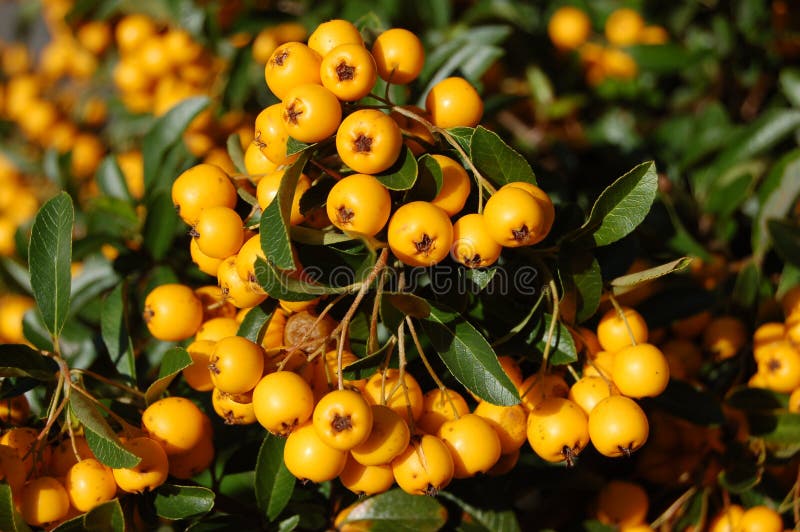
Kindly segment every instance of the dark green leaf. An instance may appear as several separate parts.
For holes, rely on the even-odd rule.
[[[574,298],[575,316],[575,322],[580,323],[592,317],[599,306],[602,293],[603,284],[601,268],[597,260],[589,250],[581,249],[568,249],[564,247],[559,257],[559,275],[562,282],[565,286],[565,297]]]
[[[131,197],[125,177],[113,155],[107,155],[104,159],[98,169],[96,176],[97,183],[101,191],[107,196],[126,201],[131,201]]]
[[[441,496],[456,503],[468,514],[473,518],[475,523],[479,525],[484,529],[489,531],[520,532],[521,528],[513,510],[494,510],[486,508],[478,508],[472,505],[448,492],[442,492]]]
[[[300,522],[300,515],[295,515],[281,521],[278,525],[278,532],[290,532],[296,529]]]
[[[756,179],[755,171],[761,168],[746,166],[726,174],[725,179],[717,179],[710,188],[708,199],[705,203],[704,210],[721,217],[730,216],[752,195],[752,189]]]
[[[769,235],[767,224],[770,219],[784,218],[790,211],[800,193],[800,150],[796,149],[789,152],[773,165],[768,175],[758,190],[758,196],[761,202],[752,233],[752,244],[756,260],[760,263],[770,246]]]
[[[720,485],[729,492],[737,494],[742,493],[758,485],[761,480],[762,471],[753,460],[747,460],[739,459],[730,464],[728,468],[719,473],[718,478]]]
[[[800,107],[800,71],[796,68],[785,68],[780,72],[779,81],[783,93],[794,107]]]
[[[426,153],[419,157],[417,161],[419,175],[416,184],[413,189],[409,194],[407,201],[417,200],[430,201],[435,198],[441,189],[443,182],[443,177],[441,167],[431,155]]]
[[[357,361],[348,364],[343,370],[343,377],[350,380],[354,380],[367,377],[373,373],[371,370],[378,367],[385,361],[387,350],[394,349],[394,339],[391,339],[381,346],[378,350],[373,353],[369,353],[365,356]]]
[[[417,162],[409,147],[404,146],[396,162],[388,169],[374,176],[389,190],[407,190],[413,187],[417,179],[418,173]]]
[[[28,257],[33,293],[45,325],[53,336],[59,335],[66,319],[70,305],[72,232],[75,216],[71,197],[66,192],[61,192],[44,204],[36,215],[32,228]]]
[[[553,337],[550,343],[550,351],[549,360],[551,365],[563,365],[570,364],[577,361],[577,352],[573,338],[569,331],[564,324],[559,321],[555,327]],[[547,344],[547,336],[552,320],[552,316],[545,312],[543,316],[544,322],[543,329],[543,334],[537,345],[537,349],[542,352]]]
[[[161,191],[168,188],[175,176],[169,176],[164,173],[167,155],[177,143],[181,141],[184,132],[193,119],[209,105],[210,99],[206,96],[200,96],[186,99],[174,107],[156,121],[143,139],[143,155],[145,190],[149,193],[153,191]]]
[[[468,156],[471,156],[470,148],[473,136],[476,130],[475,128],[467,127],[455,127],[447,130],[451,137],[455,140]]]
[[[329,287],[304,281],[280,272],[272,265],[257,257],[255,264],[255,274],[260,285],[272,298],[288,301],[308,301],[322,295],[341,293],[347,291],[349,287]]]
[[[86,531],[107,532],[125,532],[125,519],[122,508],[118,500],[114,499],[96,507],[83,516],[83,523]]]
[[[54,380],[59,367],[54,360],[41,354],[28,346],[23,344],[0,344],[0,377],[29,377],[41,381],[49,382]]]
[[[428,317],[431,311],[430,306],[426,300],[420,297],[410,293],[390,292],[385,292],[382,296],[402,313],[413,318],[423,319]]]
[[[632,290],[641,285],[669,274],[683,270],[689,266],[693,259],[688,257],[681,258],[667,263],[613,279],[610,284],[615,295],[619,295]]]
[[[658,185],[658,179],[653,161],[639,165],[618,179],[603,191],[593,206],[588,219],[581,229],[581,233],[588,233],[592,235],[597,246],[604,246],[612,243],[631,233],[644,219],[648,213],[655,198]]]
[[[731,298],[736,304],[744,308],[750,307],[756,303],[758,296],[761,280],[761,271],[759,265],[754,261],[748,260],[738,273]]]
[[[783,444],[797,444],[800,440],[800,414],[796,413],[782,413],[748,412],[747,417],[751,437],[762,438],[768,443]]]
[[[10,486],[4,483],[0,483],[0,530],[7,532],[30,532],[31,530],[16,510]]]
[[[242,174],[247,174],[246,168],[244,162],[244,155],[241,144],[239,133],[234,133],[228,136],[226,143],[227,152],[237,171]]]
[[[114,269],[113,264],[104,257],[95,254],[83,260],[83,265],[79,274],[72,279],[71,290],[71,301],[70,316],[78,314],[88,305],[96,301],[104,292],[118,284],[120,280],[119,274]]]
[[[26,339],[35,347],[43,351],[53,351],[53,344],[49,334],[41,318],[41,316],[35,308],[29,310],[24,314],[22,326],[23,326],[23,333]]]
[[[290,230],[291,239],[299,243],[320,246],[328,246],[333,244],[357,240],[357,238],[346,234],[328,231],[323,231],[309,227],[293,226]]]
[[[160,365],[158,378],[149,386],[145,394],[145,400],[148,405],[159,399],[166,390],[176,376],[185,368],[192,364],[192,359],[188,352],[183,348],[179,347],[174,347],[165,354]]]
[[[788,405],[788,396],[771,390],[746,386],[741,386],[731,390],[725,401],[730,407],[748,411],[768,411],[781,409],[785,409]]]
[[[495,133],[479,125],[475,130],[470,143],[470,151],[473,162],[483,175],[486,178],[500,186],[513,182],[520,182],[537,183],[535,175],[530,165],[523,156],[510,147]]]
[[[671,379],[666,390],[660,395],[649,400],[653,404],[676,416],[696,424],[706,426],[718,426],[724,422],[724,417],[719,403],[711,393],[697,389],[685,381]]]
[[[314,145],[301,142],[297,140],[292,137],[289,137],[287,142],[286,153],[287,157],[304,151]]]
[[[88,445],[99,461],[112,468],[130,468],[139,463],[140,458],[124,448],[116,435],[93,403],[80,392],[73,388],[70,398],[70,410],[84,427]]]
[[[677,44],[671,44],[653,45],[639,45],[626,48],[626,50],[634,59],[641,70],[662,73],[681,71],[694,64],[702,58],[702,54],[694,53],[690,52]]]
[[[767,222],[768,230],[772,240],[773,245],[778,253],[787,261],[797,266],[800,266],[800,227],[793,223],[787,221],[774,219]]]
[[[513,405],[519,403],[519,395],[516,388],[502,368],[492,347],[478,330],[457,313],[437,302],[429,301],[430,315],[421,322],[432,345],[456,379],[469,390],[481,398],[496,405]]]
[[[122,375],[129,377],[134,384],[136,380],[136,365],[132,341],[128,331],[125,292],[125,284],[119,284],[112,290],[104,300],[101,315],[101,332],[104,343],[109,353],[110,358]]]
[[[311,150],[302,153],[297,160],[284,173],[275,198],[264,210],[261,218],[260,231],[261,247],[267,258],[280,270],[294,271],[296,267],[292,253],[292,247],[288,230],[290,213],[297,182],[307,161],[311,154]]]
[[[213,508],[215,495],[213,491],[207,488],[196,486],[185,486],[169,484],[165,484],[156,489],[154,503],[157,515],[163,518],[173,520],[183,519],[204,514],[208,512]]]
[[[286,467],[283,457],[283,453],[286,440],[267,433],[259,451],[255,471],[255,481],[254,485],[256,498],[259,508],[270,522],[274,521],[287,505],[294,491],[296,479]]]
[[[617,527],[607,524],[601,522],[596,520],[587,520],[582,523],[582,525],[584,532],[617,532]]]
[[[271,298],[248,311],[237,332],[237,335],[248,339],[256,343],[260,344],[269,322],[273,315],[277,304],[277,300]]]
[[[369,531],[384,531],[433,532],[439,530],[444,525],[447,518],[447,510],[432,497],[421,497],[408,494],[399,489],[395,489],[366,499],[352,508],[343,523],[350,523],[369,522]]]
[[[172,202],[170,191],[161,191],[150,196],[143,233],[145,246],[156,259],[163,259],[173,248],[173,244],[178,228],[182,223]]]

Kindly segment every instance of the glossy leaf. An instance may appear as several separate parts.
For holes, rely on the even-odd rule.
[[[670,274],[684,270],[691,264],[693,258],[685,257],[671,261],[671,262],[619,277],[612,280],[610,284],[615,295],[619,295],[625,293],[651,281]]]
[[[126,310],[125,289],[124,284],[119,284],[107,295],[103,303],[101,318],[101,331],[103,340],[111,359],[121,374],[127,376],[135,383],[136,379],[136,365],[132,341],[128,330]]]
[[[83,516],[83,525],[85,530],[90,532],[94,531],[101,532],[124,532],[126,528],[125,523],[125,519],[122,508],[118,499],[114,499],[95,507]]]
[[[173,248],[173,243],[178,229],[182,223],[172,202],[170,191],[162,191],[151,196],[148,205],[148,209],[143,231],[144,245],[156,259],[163,259]]]
[[[563,365],[570,364],[577,361],[577,352],[573,338],[569,331],[564,324],[559,321],[555,327],[553,337],[550,343],[550,347],[549,361],[551,365]],[[542,353],[547,343],[547,338],[552,318],[551,314],[543,313],[544,320],[542,329],[543,333],[541,338],[537,344],[537,349]]]
[[[472,325],[456,312],[437,302],[429,301],[430,315],[421,322],[431,344],[455,378],[469,390],[482,399],[498,405],[513,405],[519,403],[519,396],[515,386],[510,380],[498,362],[496,353],[481,333]]]
[[[277,306],[277,300],[270,298],[261,304],[249,310],[240,325],[236,335],[238,335],[260,344],[264,334]]]
[[[520,182],[537,183],[535,175],[530,165],[524,157],[509,146],[495,133],[479,125],[475,130],[470,142],[470,151],[473,163],[480,170],[484,177],[500,186],[513,182]]]
[[[571,299],[575,309],[574,321],[580,323],[592,317],[599,306],[603,287],[602,273],[598,261],[589,250],[568,250],[563,248],[559,258],[559,275],[562,282],[565,286],[565,296]]]
[[[417,180],[418,173],[417,162],[413,154],[409,148],[404,146],[396,162],[388,169],[381,173],[375,174],[376,179],[382,183],[388,190],[407,190],[413,187]]]
[[[96,179],[99,189],[107,196],[126,201],[131,201],[131,197],[125,177],[114,156],[110,155],[104,158],[99,167],[96,174]]]
[[[749,411],[768,411],[788,408],[788,396],[768,389],[745,386],[741,386],[731,390],[725,400],[726,404],[734,408]]]
[[[70,409],[73,414],[84,427],[88,445],[99,461],[112,468],[127,468],[132,467],[139,463],[140,458],[123,447],[119,439],[100,412],[97,406],[81,393],[73,389],[70,395]]]
[[[292,204],[297,182],[307,161],[311,154],[310,150],[302,153],[295,162],[285,171],[274,200],[267,207],[262,214],[260,226],[260,237],[261,247],[267,258],[280,270],[292,271],[296,269],[294,261],[289,233],[289,221]]]
[[[417,161],[419,175],[417,180],[417,184],[410,193],[408,201],[417,200],[430,201],[435,198],[441,189],[443,182],[443,176],[441,167],[431,155],[426,153],[419,157]]]
[[[304,281],[280,272],[272,265],[258,257],[255,262],[255,274],[260,286],[273,298],[289,301],[308,301],[322,295],[343,293],[350,287],[329,287]]]
[[[52,358],[46,357],[24,344],[0,344],[0,377],[29,377],[41,381],[49,382],[54,380],[58,371],[58,365]]]
[[[414,532],[437,531],[444,525],[447,518],[447,510],[432,497],[421,497],[408,494],[399,489],[393,490],[365,499],[352,508],[343,523],[350,523],[369,522],[369,530],[376,531],[403,531]]]
[[[45,325],[52,335],[58,336],[63,328],[70,306],[71,268],[72,252],[72,233],[75,215],[71,197],[65,192],[61,192],[44,204],[37,214],[32,227],[28,258],[31,277],[32,290]]]
[[[752,243],[756,260],[760,262],[771,245],[768,224],[769,220],[785,217],[790,211],[800,193],[800,149],[796,149],[789,152],[774,164],[758,191],[758,195],[761,203],[753,228]]]
[[[4,483],[0,483],[0,530],[7,532],[30,532],[31,530],[17,511],[14,503],[10,486]]]
[[[787,261],[797,266],[800,266],[800,227],[790,222],[782,220],[769,220],[767,224],[773,245],[778,253]]]
[[[287,156],[291,156],[304,151],[314,144],[308,144],[297,140],[290,136],[288,139],[287,144],[286,152]]]
[[[234,133],[228,136],[226,143],[227,152],[237,171],[242,174],[247,174],[246,168],[244,162],[244,153],[241,144],[239,133]]]
[[[143,156],[145,189],[149,195],[153,191],[161,191],[167,188],[174,176],[164,174],[166,160],[168,152],[180,141],[184,132],[193,119],[209,105],[210,100],[206,95],[185,99],[158,119],[144,137],[142,150]]]
[[[751,436],[757,438],[761,438],[770,443],[790,445],[800,443],[800,414],[796,413],[780,412],[769,413],[763,412],[748,412],[747,419],[750,429]]]
[[[155,490],[154,506],[158,515],[163,518],[174,520],[183,519],[208,513],[213,508],[215,495],[213,491],[207,488],[198,486],[186,486],[170,484],[164,484]]]
[[[513,510],[509,509],[505,510],[497,510],[486,508],[478,508],[472,505],[448,492],[442,492],[441,496],[456,503],[473,519],[476,524],[489,531],[501,530],[505,532],[521,532],[521,528],[519,523]]]
[[[145,393],[146,404],[150,404],[159,399],[169,386],[175,377],[185,368],[192,364],[192,358],[184,348],[178,347],[174,347],[168,351],[163,357],[159,370],[158,378],[150,385]]]
[[[274,521],[287,505],[294,491],[296,480],[286,467],[283,458],[283,452],[286,440],[267,433],[261,445],[255,467],[255,481],[254,485],[256,500],[260,509],[269,521]]]
[[[618,179],[602,192],[594,204],[588,219],[582,228],[581,233],[591,234],[597,246],[604,246],[612,243],[631,233],[644,219],[649,212],[657,191],[658,181],[654,163],[648,162],[639,165]]]
[[[469,157],[470,155],[470,148],[473,136],[476,130],[475,128],[469,127],[455,127],[447,130],[449,135],[454,139]]]

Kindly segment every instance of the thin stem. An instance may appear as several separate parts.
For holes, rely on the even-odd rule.
[[[408,387],[405,381],[405,371],[407,362],[405,348],[405,323],[402,321],[398,327],[398,349],[399,359],[398,363],[399,367],[398,377],[398,381],[390,392],[389,397],[396,393],[399,386],[402,390],[406,406],[409,425],[412,435],[415,431],[413,413],[408,392]]]
[[[795,486],[793,498],[793,507],[794,527],[796,531],[800,525],[800,467],[798,467],[798,474]]]
[[[388,248],[384,248],[378,258],[374,266],[367,277],[362,284],[353,302],[345,315],[335,329],[331,332],[330,337],[334,337],[338,333],[340,333],[339,343],[337,347],[337,360],[338,386],[340,390],[343,389],[342,363],[342,357],[344,342],[349,331],[349,325],[356,311],[367,292],[370,286],[375,280],[380,271],[386,266],[388,259]]]
[[[441,392],[443,398],[446,398],[453,412],[455,419],[458,419],[460,416],[447,388],[435,372],[429,362],[422,347],[410,316],[406,316],[405,321],[418,353],[429,374]]]
[[[555,280],[551,277],[548,284],[552,302],[552,308],[551,323],[550,323],[543,352],[542,366],[540,368],[540,372],[544,372],[548,362],[556,325],[559,319],[560,311],[558,292]]]
[[[658,529],[663,524],[673,517],[684,505],[697,491],[697,487],[691,487],[679,497],[660,515],[650,525],[652,529]]]
[[[325,166],[316,160],[314,159],[310,159],[309,162],[324,172],[340,181],[344,176],[340,173],[330,168]]]
[[[93,379],[113,387],[116,387],[124,391],[142,398],[144,398],[145,394],[139,390],[121,383],[114,381],[94,372],[87,369],[77,368],[70,369],[70,372],[85,375]]]
[[[386,280],[386,270],[384,269],[380,275],[376,289],[376,294],[374,299],[372,312],[370,320],[367,348],[367,353],[374,353],[377,349],[377,330],[380,307],[384,287]]]
[[[575,380],[576,382],[581,379],[577,372],[571,364],[566,365],[568,371]]]
[[[288,349],[282,361],[277,365],[276,370],[282,371],[289,359],[299,350],[306,346],[316,342],[316,340],[308,341],[309,336],[319,323],[330,311],[334,306],[348,295],[346,292],[339,295],[324,308],[317,317],[315,321],[308,328],[303,336],[292,346]]]
[[[624,311],[612,293],[609,298],[617,313],[617,314],[623,322],[629,335],[632,345],[637,345],[637,343],[632,329],[625,315]]]
[[[85,390],[79,386],[71,384],[71,388],[79,393],[105,412],[112,418],[119,423],[126,433],[138,431],[139,429],[130,424],[120,416],[104,405]]]

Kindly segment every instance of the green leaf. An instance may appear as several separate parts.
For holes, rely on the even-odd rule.
[[[300,515],[295,515],[281,521],[278,525],[278,532],[290,532],[296,529],[300,522]]]
[[[102,161],[96,173],[96,179],[98,186],[104,195],[129,202],[132,199],[129,191],[125,177],[113,155],[108,155]]]
[[[299,243],[320,246],[328,246],[333,244],[357,240],[357,238],[343,233],[327,231],[323,231],[309,227],[297,226],[291,226],[290,231],[291,239]]]
[[[145,394],[145,400],[148,405],[159,399],[169,386],[175,377],[185,368],[192,364],[192,359],[188,352],[183,348],[179,347],[174,347],[165,353],[160,366],[158,377],[148,388]]]
[[[425,319],[430,315],[431,309],[429,303],[424,299],[411,293],[393,292],[384,292],[383,297],[403,314],[412,318]]]
[[[476,130],[475,128],[469,127],[455,127],[447,130],[451,137],[455,140],[468,156],[471,156],[470,148],[473,136]]]
[[[343,293],[347,291],[349,287],[329,287],[304,281],[290,276],[277,270],[273,265],[268,263],[259,257],[255,262],[255,275],[261,287],[273,298],[288,301],[308,301],[322,295]]]
[[[520,182],[537,183],[535,175],[530,165],[524,157],[510,147],[495,133],[479,125],[475,130],[470,143],[470,151],[473,163],[486,178],[500,186],[513,182]]]
[[[182,222],[179,217],[172,202],[170,190],[163,190],[149,196],[147,211],[147,217],[145,221],[143,232],[145,246],[156,260],[164,259],[173,249],[173,244],[178,228]]]
[[[313,144],[308,144],[297,140],[290,136],[287,141],[286,153],[287,157],[291,156],[298,153],[302,152],[315,145]]]
[[[228,136],[226,143],[227,152],[237,171],[242,174],[248,174],[244,163],[244,155],[240,141],[240,137],[238,133],[233,133]]]
[[[671,379],[665,391],[660,395],[647,401],[676,416],[702,426],[720,426],[725,420],[719,402],[710,392],[699,390],[685,381]]]
[[[140,458],[123,447],[117,436],[92,402],[74,387],[70,395],[70,409],[73,414],[84,427],[88,445],[99,461],[112,468],[130,468],[139,463]]]
[[[280,514],[289,502],[294,491],[296,479],[286,467],[283,457],[284,448],[286,440],[267,433],[263,441],[258,454],[255,471],[255,481],[254,485],[256,500],[259,508],[270,522],[274,521]]]
[[[101,315],[101,332],[104,343],[109,353],[110,358],[122,375],[129,377],[134,384],[136,380],[136,366],[133,345],[129,332],[127,323],[125,289],[125,284],[119,284],[107,295],[103,303]]]
[[[796,149],[789,152],[773,165],[768,175],[759,189],[758,196],[762,201],[753,227],[752,244],[756,260],[760,263],[770,246],[769,233],[767,223],[770,219],[786,217],[800,195],[800,149]]]
[[[619,277],[612,280],[610,284],[615,295],[623,294],[651,281],[675,272],[681,271],[687,268],[691,263],[693,259],[689,257],[682,257],[671,262]]]
[[[165,164],[169,153],[175,145],[181,141],[184,132],[193,119],[209,105],[210,99],[205,95],[184,100],[158,119],[144,137],[142,150],[143,155],[145,190],[148,194],[168,188],[175,176],[167,175],[164,170],[170,166]]]
[[[794,107],[800,107],[800,70],[796,68],[785,68],[780,72],[779,79],[780,86],[784,95]]]
[[[520,532],[521,528],[513,510],[494,510],[486,508],[478,508],[472,505],[448,492],[441,492],[441,496],[456,503],[467,513],[473,518],[475,522],[484,528],[489,531]]]
[[[668,43],[660,45],[642,45],[627,47],[626,50],[634,59],[641,70],[646,71],[651,71],[657,73],[665,73],[681,71],[701,60],[704,54],[692,52],[677,44]]]
[[[443,176],[441,167],[431,155],[426,153],[419,157],[417,161],[419,175],[416,184],[405,201],[421,200],[426,201],[432,201],[437,195],[441,189],[443,182]]]
[[[4,483],[0,483],[0,530],[7,532],[31,532],[31,530],[16,510],[10,486]]]
[[[456,312],[437,302],[429,301],[430,315],[421,322],[431,344],[455,378],[471,392],[493,404],[500,405],[513,405],[519,403],[519,395],[516,388],[498,362],[496,354],[483,335],[461,316]]]
[[[748,412],[747,419],[750,430],[750,435],[755,438],[760,438],[769,443],[785,445],[796,445],[800,440],[800,414],[796,413],[774,413]]]
[[[582,227],[580,233],[587,233],[591,234],[597,246],[604,246],[612,243],[631,233],[644,219],[649,212],[657,191],[658,179],[654,163],[648,162],[639,165],[618,179],[603,191],[594,204],[588,219]]]
[[[409,147],[404,146],[396,162],[388,169],[374,176],[389,190],[407,190],[413,187],[417,179],[418,173],[417,162]]]
[[[40,381],[49,382],[55,380],[56,373],[58,372],[58,365],[52,358],[46,357],[24,344],[0,344],[0,377],[29,377]]]
[[[734,408],[747,411],[768,411],[784,409],[788,407],[788,395],[761,388],[756,388],[748,386],[740,386],[731,390],[725,400],[726,404]]]
[[[262,249],[268,259],[280,270],[294,271],[296,267],[292,253],[292,248],[288,229],[290,226],[289,221],[292,204],[297,182],[302,171],[311,154],[310,150],[302,153],[297,160],[284,173],[275,198],[263,212],[260,224],[260,238]]]
[[[269,322],[273,315],[278,302],[273,298],[269,298],[261,304],[249,310],[240,325],[237,334],[254,342],[260,344]]]
[[[791,222],[784,220],[773,219],[767,222],[768,231],[772,239],[773,246],[781,257],[796,266],[800,266],[800,226]]]
[[[748,259],[737,275],[731,299],[736,304],[744,308],[752,307],[756,302],[760,288],[762,275],[759,265],[755,261]]]
[[[83,516],[83,523],[85,531],[108,532],[125,532],[125,518],[122,508],[118,499],[114,499],[98,506],[91,510]]]
[[[752,189],[758,175],[764,169],[761,164],[745,165],[737,166],[725,174],[725,179],[718,179],[712,185],[706,202],[704,206],[704,211],[723,217],[732,215],[752,194]]]
[[[572,335],[563,323],[559,321],[555,327],[553,337],[550,343],[550,350],[549,361],[551,365],[563,365],[570,364],[577,361],[577,352]],[[537,345],[537,349],[542,352],[547,344],[547,336],[552,319],[551,314],[543,313],[544,324],[542,330],[544,331],[542,336]]]
[[[574,321],[580,324],[594,315],[600,303],[603,286],[602,273],[598,261],[590,251],[585,249],[569,249],[563,246],[559,258],[559,267],[558,271],[560,279],[565,286],[565,297],[574,299],[575,314]]]
[[[375,532],[382,531],[434,532],[440,530],[444,525],[447,519],[447,510],[432,497],[421,497],[408,494],[399,489],[394,489],[387,492],[365,499],[352,508],[343,523],[368,523],[368,529]]]
[[[42,317],[47,328],[54,337],[59,335],[66,319],[70,305],[72,234],[75,215],[71,197],[65,192],[61,192],[43,205],[37,214],[33,223],[28,256],[32,290]]]
[[[163,518],[173,520],[183,519],[208,513],[213,508],[215,495],[213,491],[207,488],[198,486],[187,486],[168,484],[162,484],[155,492],[154,504],[157,515]]]

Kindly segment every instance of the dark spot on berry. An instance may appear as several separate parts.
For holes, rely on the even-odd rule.
[[[428,254],[433,248],[434,240],[426,233],[424,233],[421,240],[417,241],[414,241],[414,243],[417,253]]]
[[[336,433],[341,432],[352,429],[351,417],[349,415],[341,416],[337,412],[334,417],[331,423],[331,426]]]
[[[336,67],[336,73],[338,77],[339,81],[347,81],[355,79],[355,67],[348,65],[345,61],[341,61]]]
[[[512,229],[512,234],[515,241],[519,242],[523,242],[527,241],[530,237],[530,232],[526,225],[522,225],[519,229]]]
[[[273,59],[274,64],[278,66],[283,66],[285,62],[289,55],[288,50],[284,50]]]
[[[351,223],[354,216],[354,211],[350,209],[343,205],[337,209],[337,214],[338,220],[340,224],[347,224]]]
[[[481,263],[482,258],[479,254],[475,254],[474,256],[470,258],[465,256],[463,258],[464,264],[469,267],[473,268],[479,266]]]
[[[353,144],[354,150],[359,153],[366,152],[371,152],[371,146],[373,142],[373,138],[360,133],[356,139]]]
[[[285,117],[291,124],[296,125],[298,120],[298,117],[303,114],[303,111],[297,109],[297,100],[293,101],[286,109],[285,113]]]

